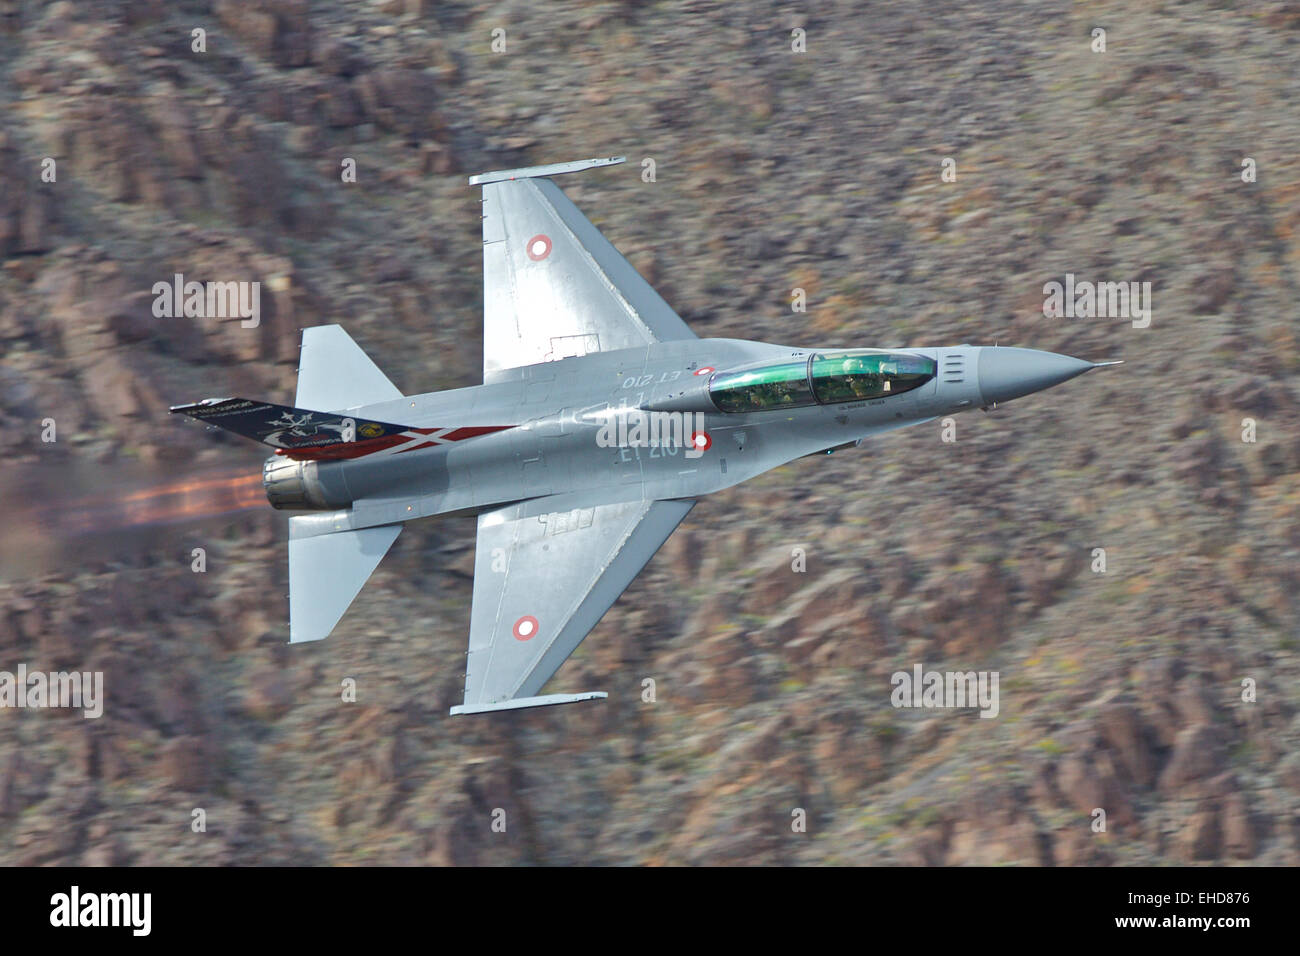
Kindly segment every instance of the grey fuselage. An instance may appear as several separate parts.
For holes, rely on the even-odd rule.
[[[419,395],[347,410],[361,417],[413,427],[514,426],[469,440],[398,454],[304,464],[319,505],[334,509],[311,516],[312,534],[447,514],[473,514],[525,499],[556,495],[557,511],[571,493],[585,503],[641,499],[693,498],[729,487],[794,459],[855,442],[876,433],[991,403],[980,391],[980,346],[890,350],[934,359],[938,371],[926,384],[898,394],[847,403],[739,413],[720,413],[704,398],[708,377],[695,372],[806,359],[812,350],[730,339],[665,341],[645,347],[597,353],[498,372],[484,385]],[[708,436],[703,452],[690,444],[601,446],[601,428],[612,417],[647,408],[688,408]]]

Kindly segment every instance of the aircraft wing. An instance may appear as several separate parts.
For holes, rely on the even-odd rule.
[[[500,370],[596,352],[649,345],[661,341],[697,338],[683,321],[547,176],[623,162],[624,156],[485,173],[469,178],[470,185],[481,185],[484,258],[484,379],[489,382]]]
[[[546,499],[536,499],[479,515],[471,624],[463,705],[452,707],[453,715],[563,703],[607,696],[603,693],[535,696],[568,657],[693,507],[694,500],[632,501],[548,513]]]

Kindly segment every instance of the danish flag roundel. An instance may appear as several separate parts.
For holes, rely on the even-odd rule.
[[[693,375],[700,376],[715,372],[715,368],[710,366],[703,366],[695,371]]]
[[[695,450],[701,452],[706,451],[712,446],[712,440],[708,433],[704,431],[692,432],[691,439],[691,443]]]
[[[513,634],[516,639],[521,641],[525,641],[529,640],[536,635],[539,625],[537,618],[531,615],[525,615],[515,622],[513,629]]]
[[[526,245],[526,251],[529,258],[534,261],[541,261],[548,257],[552,249],[552,243],[549,237],[544,234],[539,234],[529,239]]]

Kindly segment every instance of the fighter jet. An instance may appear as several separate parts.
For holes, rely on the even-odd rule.
[[[290,643],[318,641],[329,635],[408,521],[442,515],[477,515],[477,544],[463,704],[450,708],[454,716],[607,697],[603,692],[543,695],[539,692],[691,510],[699,496],[730,487],[794,459],[856,445],[868,436],[963,411],[994,406],[1056,385],[1102,364],[1028,348],[957,346],[934,348],[811,348],[723,338],[699,338],[549,178],[625,161],[614,157],[484,173],[468,180],[481,188],[484,286],[483,385],[404,396],[338,324],[304,329],[295,408],[242,398],[210,399],[170,409],[272,446],[262,474],[270,505],[299,513],[289,519]]]

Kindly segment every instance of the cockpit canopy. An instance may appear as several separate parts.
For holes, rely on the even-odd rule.
[[[839,404],[888,397],[922,386],[936,375],[936,362],[927,356],[870,349],[858,349],[812,354],[809,359],[714,374],[709,383],[710,398],[719,411],[731,413],[766,411],[820,404]]]

